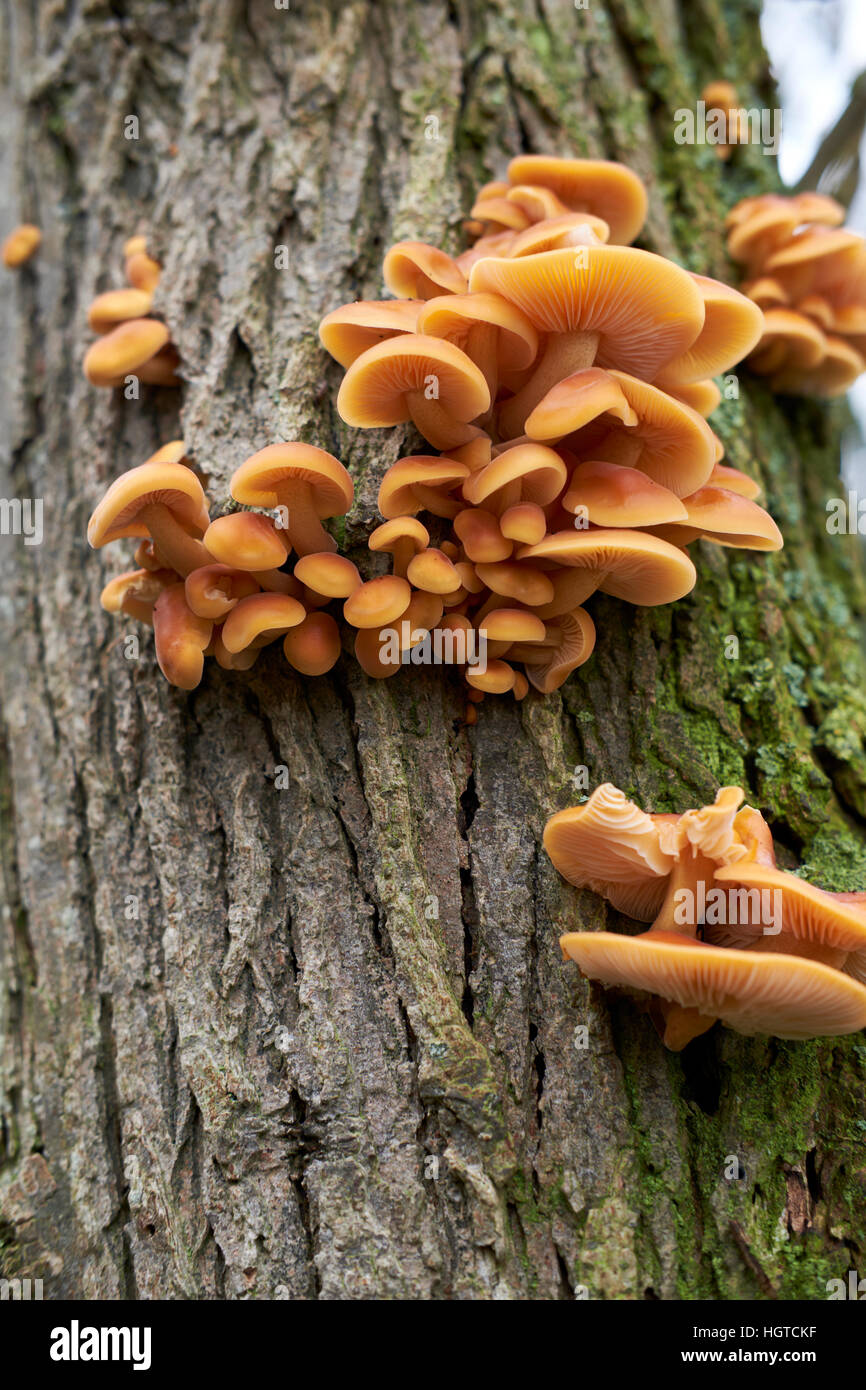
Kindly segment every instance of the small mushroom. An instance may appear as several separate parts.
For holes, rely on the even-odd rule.
[[[648,206],[646,189],[637,175],[625,166],[613,161],[559,158],[543,155],[523,155],[512,159],[508,167],[508,177],[512,185],[540,186],[551,190],[567,208],[573,211],[587,212],[603,219],[609,225],[611,241],[627,244],[634,240],[643,226]]]
[[[348,598],[362,583],[357,567],[346,557],[330,552],[302,556],[295,565],[294,576],[311,594],[327,601],[336,598]]]
[[[341,307],[325,316],[319,326],[319,337],[326,351],[346,369],[367,349],[382,341],[406,332],[415,333],[419,313],[425,302],[420,299],[405,300],[359,301]]]
[[[183,578],[193,570],[212,563],[212,555],[189,531],[204,533],[209,525],[205,497],[200,483],[191,470],[178,463],[142,464],[124,474],[112,484],[90,518],[87,534],[90,546],[99,548],[117,539],[150,536],[167,563]]]
[[[121,385],[128,374],[141,375],[143,369],[169,342],[169,333],[165,323],[142,316],[122,322],[91,345],[84,358],[84,373],[92,385],[111,388]]]
[[[466,443],[478,430],[468,423],[487,412],[490,406],[490,393],[482,372],[461,349],[443,339],[417,334],[401,334],[371,347],[352,363],[345,375],[338,396],[337,409],[346,423],[361,428],[389,427],[411,419],[424,437],[435,447],[443,450]]]
[[[106,584],[100,596],[100,603],[104,610],[113,614],[121,612],[149,625],[153,626],[153,608],[159,596],[168,585],[176,583],[177,577],[173,571],[164,569],[139,569],[118,575]]]
[[[411,587],[407,579],[394,575],[386,575],[368,581],[360,585],[346,600],[342,611],[347,622],[356,627],[366,629],[381,629],[400,618],[408,606],[412,595]]]
[[[203,538],[204,544],[216,561],[240,570],[261,571],[279,568],[286,560],[285,532],[278,531],[271,517],[249,512],[238,512],[226,515],[211,522]]]
[[[439,249],[422,242],[407,240],[394,244],[386,255],[383,267],[385,284],[399,298],[427,300],[444,293],[457,294],[465,293],[467,285],[465,276],[450,256]]]
[[[153,609],[153,620],[156,656],[159,666],[169,683],[187,691],[195,689],[200,683],[204,667],[204,653],[211,640],[213,624],[193,613],[186,603],[184,583],[176,583],[166,587],[157,599]]]
[[[328,613],[314,612],[307,615],[303,621],[286,633],[283,643],[283,650],[289,664],[300,673],[311,676],[322,676],[332,669],[339,657],[341,650],[340,633],[336,622]]]
[[[466,465],[446,457],[422,456],[401,458],[387,470],[380,485],[378,496],[378,509],[386,520],[414,514],[423,509],[445,518],[454,518],[460,510],[460,504],[450,495],[470,474]]]
[[[196,616],[220,623],[242,598],[258,592],[260,587],[251,575],[239,569],[220,563],[215,563],[192,571],[186,578],[184,586],[187,605]]]
[[[322,519],[346,513],[353,503],[354,489],[350,475],[339,461],[326,451],[307,444],[295,442],[267,446],[250,457],[234,472],[230,487],[235,500],[245,505],[271,509],[279,507],[286,512],[286,524],[283,528],[288,542],[300,556],[336,549],[336,543],[321,525]]]
[[[99,334],[105,334],[111,331],[117,324],[146,316],[150,311],[153,297],[144,291],[128,288],[108,292],[98,295],[88,309],[88,323],[92,330]]]
[[[368,546],[371,551],[392,553],[393,559],[393,570],[396,575],[405,577],[407,568],[413,556],[430,545],[430,537],[427,528],[413,516],[400,516],[385,522],[374,530],[368,538]]]
[[[307,615],[304,605],[289,595],[260,592],[240,599],[227,616],[222,626],[222,641],[227,650],[234,655],[252,646],[261,647],[284,635],[287,631],[303,622]]]
[[[14,229],[3,242],[2,249],[2,263],[8,268],[18,268],[30,260],[40,246],[42,239],[42,232],[38,227],[32,224],[21,224]]]

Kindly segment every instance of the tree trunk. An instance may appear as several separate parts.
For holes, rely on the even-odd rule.
[[[722,782],[740,783],[772,822],[782,864],[806,863],[811,880],[835,889],[866,887],[866,663],[857,635],[863,588],[855,539],[826,534],[825,500],[837,493],[838,421],[832,408],[773,398],[749,373],[713,418],[733,464],[760,476],[787,543],[778,557],[700,547],[698,588],[678,605],[645,612],[600,596],[589,603],[600,632],[595,657],[553,697],[487,699],[467,729],[459,682],[438,668],[370,682],[347,652],[330,678],[298,678],[275,647],[246,675],[208,665],[202,687],[187,696],[161,679],[147,630],[103,614],[97,598],[107,576],[129,567],[129,546],[90,553],[85,521],[111,479],[181,432],[220,513],[234,467],[264,443],[299,437],[334,451],[354,473],[357,503],[340,535],[343,550],[364,566],[382,468],[418,444],[411,431],[353,432],[335,414],[339,370],[317,345],[317,320],[340,302],[380,295],[383,250],[405,235],[457,248],[473,190],[522,149],[622,157],[648,181],[652,211],[641,244],[728,280],[721,221],[736,198],[772,186],[774,163],[753,146],[721,165],[710,148],[674,144],[674,110],[692,105],[710,77],[733,76],[748,104],[771,104],[754,0],[595,0],[584,10],[567,0],[330,0],[83,4],[4,0],[0,113],[5,219],[38,222],[45,240],[30,268],[2,275],[2,495],[44,499],[44,543],[2,536],[3,876],[0,1109],[0,1257],[4,1273],[43,1277],[46,1297],[131,1298],[815,1298],[864,1258],[863,1040],[797,1044],[714,1029],[679,1055],[666,1054],[644,1010],[593,988],[559,955],[559,933],[616,919],[598,898],[562,883],[540,847],[547,815],[579,799],[580,766],[658,812],[702,804]],[[122,283],[122,241],[141,230],[165,266],[157,303],[183,356],[183,390],[144,390],[139,402],[85,383],[86,307],[96,291]],[[123,639],[140,633],[138,661]]]

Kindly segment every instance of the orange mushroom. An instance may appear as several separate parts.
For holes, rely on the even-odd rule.
[[[295,442],[267,446],[247,459],[234,474],[230,484],[232,496],[242,504],[267,508],[281,508],[285,514],[284,530],[289,544],[296,550],[299,556],[336,549],[336,543],[320,524],[323,519],[346,513],[353,503],[354,489],[350,475],[339,461],[326,451],[307,444]]]

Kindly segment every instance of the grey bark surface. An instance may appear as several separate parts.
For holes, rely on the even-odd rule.
[[[438,669],[369,682],[347,652],[330,678],[301,679],[274,649],[248,675],[209,668],[194,694],[169,689],[157,670],[148,633],[99,610],[101,585],[130,564],[128,546],[90,553],[85,521],[111,480],[181,432],[220,514],[232,471],[256,447],[300,437],[335,452],[354,473],[357,503],[340,534],[343,549],[370,570],[365,548],[382,469],[417,443],[410,431],[350,432],[334,410],[340,372],[317,345],[317,320],[340,302],[381,293],[381,256],[405,235],[457,247],[472,190],[522,149],[623,157],[648,181],[652,211],[641,245],[726,277],[720,221],[735,197],[770,186],[771,161],[748,149],[723,168],[710,151],[674,145],[672,114],[716,75],[733,76],[754,101],[768,96],[754,3],[534,0],[245,4],[3,0],[0,11],[2,229],[35,220],[45,239],[31,268],[2,276],[0,492],[44,500],[45,543],[0,536],[3,730],[0,1040],[0,1273],[44,1278],[46,1295],[112,1299],[515,1298],[817,1298],[864,1253],[863,1039],[795,1045],[714,1030],[678,1057],[666,1053],[641,1008],[592,989],[559,955],[561,931],[606,923],[604,904],[561,883],[540,847],[546,816],[577,799],[574,768],[618,784],[652,810],[685,809],[734,780],[772,817],[782,863],[801,862],[827,888],[866,887],[866,666],[858,636],[863,584],[853,540],[826,535],[824,500],[835,493],[838,434],[832,410],[773,399],[748,376],[714,419],[732,462],[760,476],[788,544],[778,558],[703,550],[696,593],[672,609],[645,612],[593,600],[600,641],[594,659],[552,698],[485,702],[467,730],[458,682]],[[122,241],[142,230],[165,267],[157,301],[184,359],[182,391],[143,391],[140,402],[89,387],[81,374],[89,299],[122,280]],[[123,638],[139,631],[141,659],[127,660]],[[140,119],[139,139],[123,138],[128,115]]]

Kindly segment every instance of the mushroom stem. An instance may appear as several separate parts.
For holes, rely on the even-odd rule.
[[[467,336],[465,351],[482,373],[489,389],[491,405],[489,409],[481,419],[487,419],[492,411],[498,387],[498,352],[499,331],[495,325],[480,322],[473,325]]]
[[[551,334],[533,375],[515,396],[506,402],[499,414],[499,432],[501,436],[516,437],[523,433],[526,419],[537,404],[560,381],[578,371],[593,365],[598,350],[599,334],[594,332],[577,331],[572,333]]]
[[[457,420],[448,412],[438,399],[428,399],[423,390],[407,392],[406,400],[410,415],[415,425],[427,441],[437,449],[444,450],[458,447],[469,442],[478,432],[477,427]]]
[[[604,462],[631,467],[636,466],[644,447],[644,440],[633,433],[619,430],[611,430],[593,449],[593,456]]]
[[[281,483],[278,494],[280,506],[287,510],[287,525],[276,527],[300,556],[324,552],[334,553],[337,548],[336,542],[323,527],[314,507],[311,489],[307,483],[300,479]]]
[[[709,1030],[717,1021],[716,1017],[703,1014],[696,1008],[683,1006],[661,999],[660,1004],[662,1017],[664,1021],[663,1042],[668,1049],[676,1052],[681,1051],[690,1041]]]
[[[141,511],[141,519],[148,529],[156,549],[169,566],[184,578],[195,569],[213,565],[213,557],[200,540],[195,539],[185,531],[169,508],[160,503],[151,502]]]
[[[393,547],[393,573],[400,577],[405,578],[409,563],[415,555],[417,547],[412,537],[406,536],[397,539]]]
[[[677,898],[679,893],[686,892],[691,894],[692,903],[696,903],[698,882],[702,880],[709,885],[713,883],[715,865],[700,852],[690,853],[688,846],[680,854],[669,877],[666,894],[660,910],[650,929],[653,932],[666,932],[697,939],[698,924],[695,920],[683,922],[676,920],[677,911],[688,899]]]

